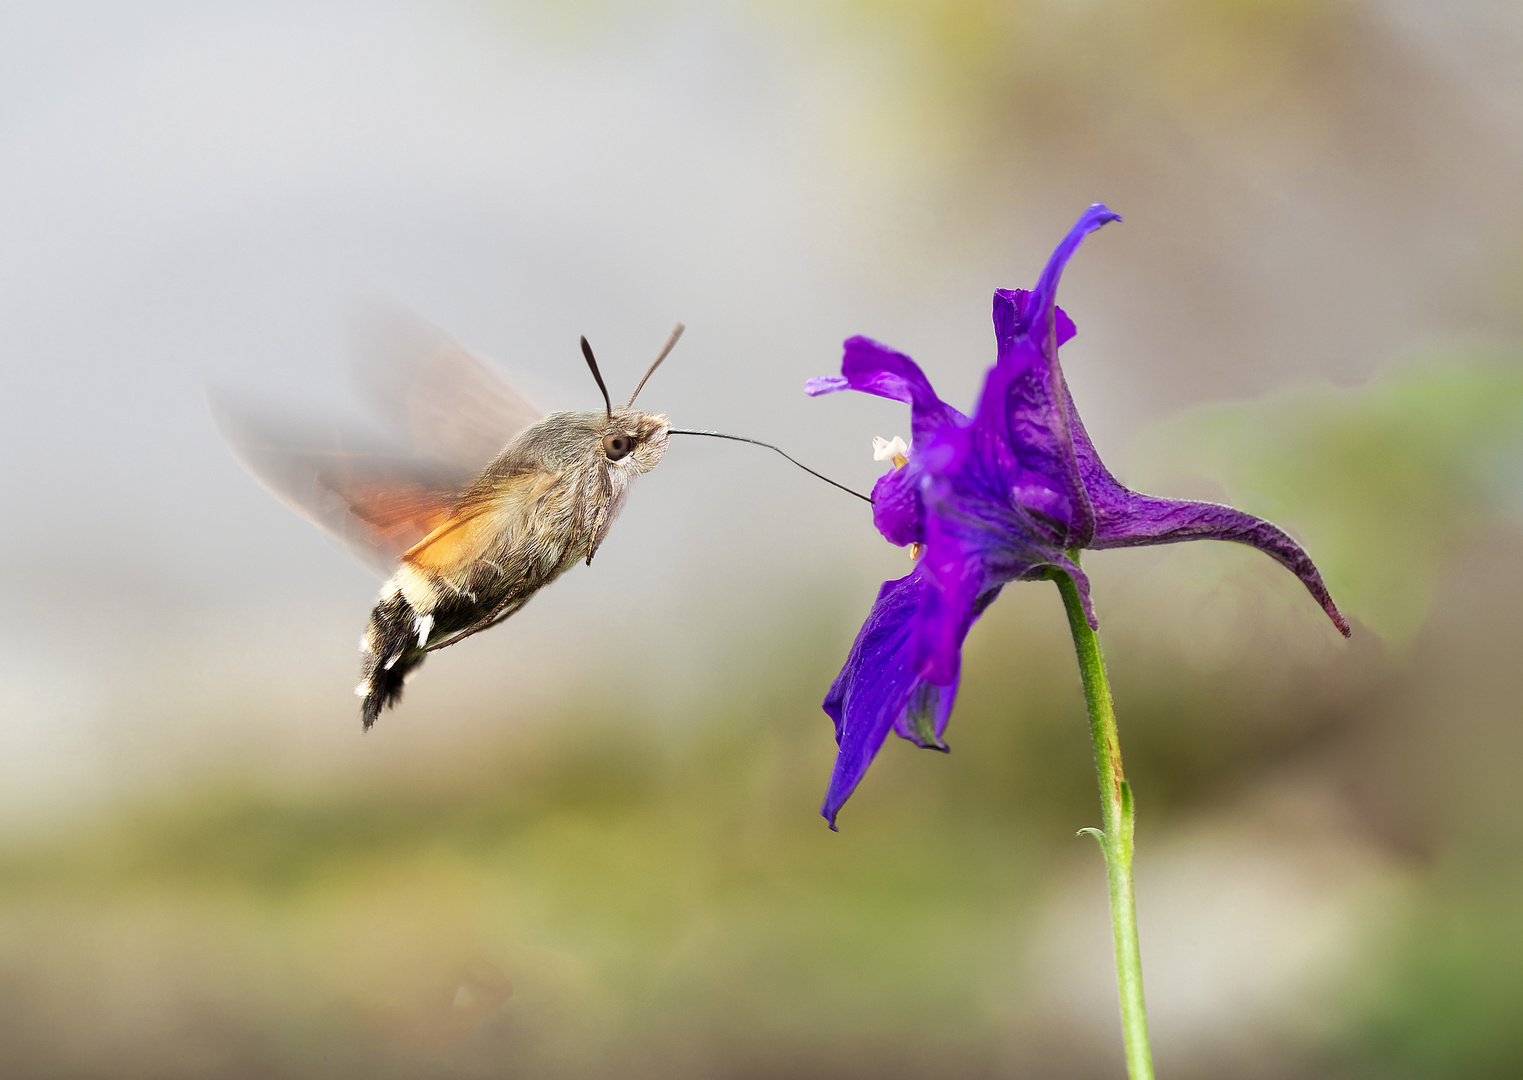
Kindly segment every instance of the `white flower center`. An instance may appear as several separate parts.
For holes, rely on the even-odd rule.
[[[909,448],[901,437],[896,436],[891,440],[886,440],[880,437],[873,437],[874,459],[880,461],[891,460],[896,469],[905,467],[908,463]]]

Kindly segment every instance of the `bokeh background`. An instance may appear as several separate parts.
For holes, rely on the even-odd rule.
[[[1102,199],[1126,216],[1085,243],[1060,295],[1081,330],[1064,363],[1091,434],[1123,479],[1159,493],[1225,499],[1279,521],[1305,541],[1357,629],[1344,643],[1293,579],[1254,551],[1209,543],[1089,557],[1139,812],[1138,891],[1148,999],[1159,1074],[1174,1077],[1510,1077],[1523,1073],[1523,816],[1516,814],[1523,570],[1523,13],[1508,0],[622,1],[517,3],[0,5],[0,1072],[13,1077],[1102,1077],[1122,1074],[1102,862],[1078,828],[1099,823],[1082,701],[1056,589],[1013,586],[972,633],[948,757],[890,744],[830,834],[817,814],[834,746],[819,702],[880,582],[907,569],[856,502],[752,448],[689,439],[640,483],[605,549],[500,628],[433,657],[399,709],[362,737],[351,691],[375,580],[242,472],[210,419],[207,388],[362,423],[351,379],[375,304],[405,308],[514,372],[547,407],[595,407],[575,340],[589,336],[618,395],[680,319],[689,331],[641,400],[681,423],[768,439],[859,489],[874,481],[870,437],[908,433],[902,406],[854,395],[806,400],[803,380],[835,370],[842,338],[864,332],[914,355],[951,402],[971,402],[991,357],[990,292],[1029,283],[1083,206]]]

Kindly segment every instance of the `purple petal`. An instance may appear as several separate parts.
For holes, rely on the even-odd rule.
[[[1061,551],[1052,545],[1026,539],[1036,531],[1028,517],[1007,509],[1007,526],[969,514],[967,502],[955,509],[939,508],[933,503],[927,514],[925,548],[919,563],[927,585],[917,614],[911,661],[917,673],[934,684],[954,684],[959,675],[961,647],[971,626],[1006,583],[1028,577],[1063,558]]]
[[[946,426],[916,456],[926,478],[923,486],[925,551],[920,562],[927,585],[917,618],[912,661],[918,674],[936,684],[947,684],[957,676],[961,646],[970,625],[1001,586],[1066,560],[1068,501],[1040,474],[1024,468],[1003,433],[1004,424],[987,416],[989,397],[1001,398],[1009,372],[991,371],[979,414],[970,426]]]
[[[850,388],[848,382],[843,376],[822,376],[809,379],[806,383],[805,392],[807,396],[817,396]]]
[[[912,404],[918,401],[932,403],[938,400],[928,380],[917,364],[909,357],[867,337],[859,335],[846,340],[843,347],[842,375],[853,389]]]
[[[861,335],[846,341],[843,348],[842,375],[852,389],[911,404],[911,434],[914,441],[922,441],[947,422],[967,422],[963,415],[940,399],[918,365],[909,357]]]
[[[1007,348],[1017,335],[1028,332],[1031,291],[1023,289],[999,289],[995,292],[993,317],[995,326],[997,346],[1002,351]],[[1061,346],[1073,338],[1077,331],[1074,323],[1061,307],[1054,306],[1057,345]]]
[[[1101,203],[1095,203],[1087,209],[1054,251],[1025,305],[1027,316],[1025,328],[1027,333],[1044,340],[1049,336],[1049,319],[1056,323],[1053,311],[1057,287],[1066,264],[1086,236],[1109,222],[1122,220],[1120,216]]]
[[[874,524],[890,543],[900,546],[922,541],[924,532],[924,511],[920,487],[921,473],[913,461],[909,467],[894,469],[880,477],[872,491]]]
[[[1083,545],[1093,531],[1093,514],[1074,452],[1070,427],[1071,400],[1066,395],[1056,347],[1073,336],[1073,323],[1054,305],[1056,291],[1064,266],[1087,234],[1120,217],[1101,204],[1092,205],[1081,217],[1050,257],[1035,290],[998,290],[994,296],[994,317],[998,359],[986,382],[975,413],[975,425],[1004,434],[1022,475],[1011,477],[1011,496],[1025,503],[1033,513],[1062,523],[1062,546]]]
[[[932,515],[927,546],[920,559],[927,585],[916,619],[909,661],[920,676],[936,685],[953,685],[960,677],[960,650],[973,621],[975,603],[986,588],[986,569],[977,543],[961,543],[962,537],[950,537],[935,527],[937,517]]]
[[[935,686],[916,676],[909,662],[910,639],[924,588],[919,568],[904,578],[885,582],[849,653],[847,661],[824,700],[824,709],[834,720],[839,751],[831,780],[821,811],[834,830],[837,812],[854,790],[888,735],[895,728],[912,741],[944,748],[940,740],[955,699],[957,685]]]
[[[916,446],[927,444],[943,426],[965,424],[967,418],[941,400],[920,368],[911,358],[861,335],[844,342],[842,375],[811,379],[805,391],[813,395],[828,393],[846,387],[907,403],[911,405],[911,437]],[[920,493],[922,474],[918,461],[912,460],[910,466],[882,476],[874,489],[874,522],[887,540],[900,546],[921,540],[924,513]]]
[[[918,674],[931,684],[955,687],[960,677],[961,648],[972,625],[999,593],[1004,583],[1017,579],[1034,570],[1038,564],[1030,564],[991,583],[988,569],[944,542],[937,546],[942,556],[941,565],[935,567],[930,544],[922,556],[927,584],[915,624],[909,660]]]
[[[1091,510],[1073,458],[1065,415],[1053,393],[1048,364],[1035,342],[1020,337],[989,372],[963,443],[963,453],[976,460],[979,484],[991,498],[1018,506],[1041,521],[1050,523],[1045,540],[1063,548],[1082,541],[1090,529]],[[935,468],[927,457],[927,470]]]

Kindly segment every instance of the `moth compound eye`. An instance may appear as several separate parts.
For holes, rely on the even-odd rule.
[[[627,456],[634,447],[634,441],[629,435],[622,433],[612,433],[604,437],[602,441],[602,448],[607,458],[611,461],[617,461]]]

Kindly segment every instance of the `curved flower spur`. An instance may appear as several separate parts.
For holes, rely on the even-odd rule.
[[[811,379],[805,390],[811,397],[848,388],[904,402],[911,406],[911,445],[884,443],[879,456],[896,464],[874,487],[874,523],[886,539],[919,555],[912,573],[884,585],[823,705],[835,724],[839,752],[822,811],[834,830],[837,813],[860,781],[890,730],[922,747],[946,749],[942,737],[957,693],[961,646],[971,625],[1010,581],[1071,576],[1091,628],[1096,628],[1086,579],[1076,562],[1078,550],[1163,544],[1204,539],[1235,541],[1259,548],[1297,575],[1345,637],[1351,632],[1307,553],[1282,530],[1262,519],[1223,505],[1142,495],[1120,484],[1101,461],[1076,412],[1056,351],[1075,334],[1075,326],[1054,300],[1063,267],[1086,235],[1120,216],[1097,203],[1086,211],[1055,250],[1033,290],[996,290],[992,306],[998,354],[970,418],[942,401],[914,360],[863,336],[846,341],[840,375]]]

